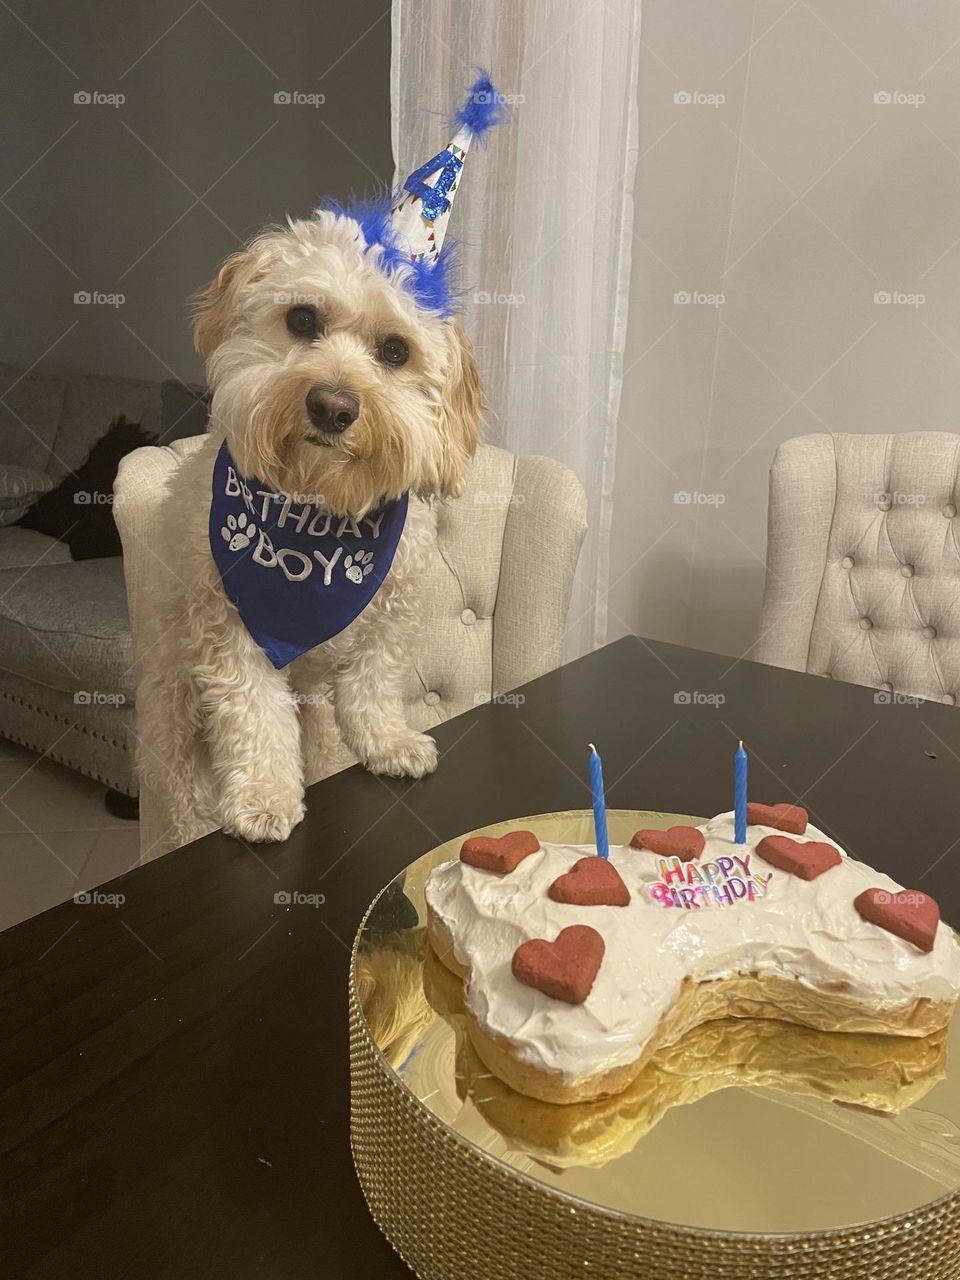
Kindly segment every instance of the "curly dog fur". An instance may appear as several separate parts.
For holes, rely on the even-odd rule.
[[[138,696],[138,715],[149,727],[138,757],[141,775],[175,817],[181,842],[196,834],[196,814],[212,817],[228,832],[247,841],[283,841],[303,816],[304,776],[322,773],[342,742],[370,771],[419,778],[437,766],[435,741],[405,724],[399,691],[416,645],[420,567],[435,538],[434,499],[455,496],[462,490],[465,467],[477,447],[482,394],[471,346],[458,321],[420,307],[405,287],[404,267],[386,267],[354,219],[325,210],[263,234],[229,259],[200,298],[194,332],[212,390],[210,438],[176,471],[164,500],[158,554],[170,571],[160,606],[162,622]],[[248,633],[224,591],[207,539],[212,467],[224,437],[239,470],[283,494],[314,495],[332,513],[362,515],[383,499],[413,494],[407,521],[389,576],[367,609],[349,627],[278,672]],[[307,393],[318,386],[351,396],[359,413],[347,429],[319,427],[307,404]]]

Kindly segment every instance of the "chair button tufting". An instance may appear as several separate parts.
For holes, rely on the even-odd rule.
[[[937,635],[936,629],[932,626],[925,626],[922,630],[923,637],[927,639],[934,639]]]
[[[846,569],[851,569],[854,565],[854,558],[848,555],[844,556],[841,562],[842,566]]]
[[[469,626],[474,624],[477,620],[477,615],[471,608],[465,608],[460,615],[460,621],[465,625]]]
[[[909,564],[902,564],[900,570],[901,575],[906,578],[913,578],[915,571],[913,566]]]
[[[941,703],[952,706],[957,704],[957,699],[955,695],[948,693],[941,696]]]
[[[437,705],[440,701],[440,694],[435,691],[428,691],[424,696],[423,700],[426,705],[431,706]]]
[[[947,503],[942,509],[942,515],[946,518],[951,519],[957,516],[957,509],[955,505],[951,503]]]
[[[860,617],[859,624],[860,629],[867,631],[871,630],[873,626],[871,619],[867,617]]]
[[[885,681],[879,686],[881,691],[888,693],[893,693],[893,685],[889,682]]]

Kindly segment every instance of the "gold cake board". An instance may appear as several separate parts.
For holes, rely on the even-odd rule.
[[[953,1280],[960,1275],[960,1034],[951,1033],[947,1074],[903,1116],[883,1117],[841,1110],[825,1100],[774,1098],[772,1091],[731,1088],[690,1106],[680,1106],[660,1123],[671,1138],[669,1168],[655,1130],[640,1138],[632,1155],[618,1157],[600,1169],[559,1169],[516,1150],[457,1095],[454,1078],[454,1031],[422,999],[423,960],[409,943],[423,936],[423,884],[434,866],[458,855],[463,835],[417,860],[373,901],[356,937],[350,971],[351,1140],[358,1177],[372,1215],[401,1258],[423,1280],[747,1280]],[[826,1213],[829,1229],[775,1230],[781,1208],[811,1182],[778,1135],[797,1123],[812,1149],[822,1150],[824,1182],[838,1189],[828,1208],[809,1209],[811,1223]],[[592,813],[573,811],[515,819],[481,829],[490,836],[529,826],[546,842],[592,843]],[[703,821],[689,816],[615,810],[608,813],[611,844],[627,843],[635,829]],[[665,1185],[689,1188],[689,1202],[675,1201],[688,1221],[667,1221],[641,1211],[647,1205],[660,1206],[650,1152],[658,1153]],[[764,1135],[749,1132],[713,1159],[698,1109],[707,1107],[715,1132],[725,1134],[731,1107],[738,1125],[765,1125]],[[371,956],[402,956],[403,968],[372,996]],[[772,1183],[769,1196],[757,1195],[756,1170],[744,1164],[755,1136],[765,1144],[763,1175]],[[740,1180],[755,1192],[755,1202],[734,1213],[723,1193]],[[836,1169],[839,1151],[861,1174],[848,1189]],[[636,1183],[636,1212],[626,1210]],[[817,1204],[816,1186],[809,1188],[810,1206]],[[382,1000],[397,1004],[395,1018]]]

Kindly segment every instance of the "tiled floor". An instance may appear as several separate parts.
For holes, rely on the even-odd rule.
[[[104,787],[56,763],[0,738],[0,929],[4,929],[78,893],[123,874],[137,864],[139,852],[139,823],[112,818],[103,805]]]

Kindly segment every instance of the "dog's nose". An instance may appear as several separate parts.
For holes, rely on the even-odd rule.
[[[360,408],[358,399],[347,391],[331,388],[325,385],[318,384],[311,387],[305,398],[307,411],[313,425],[322,431],[330,433],[339,433],[344,431],[354,423],[359,415]]]

